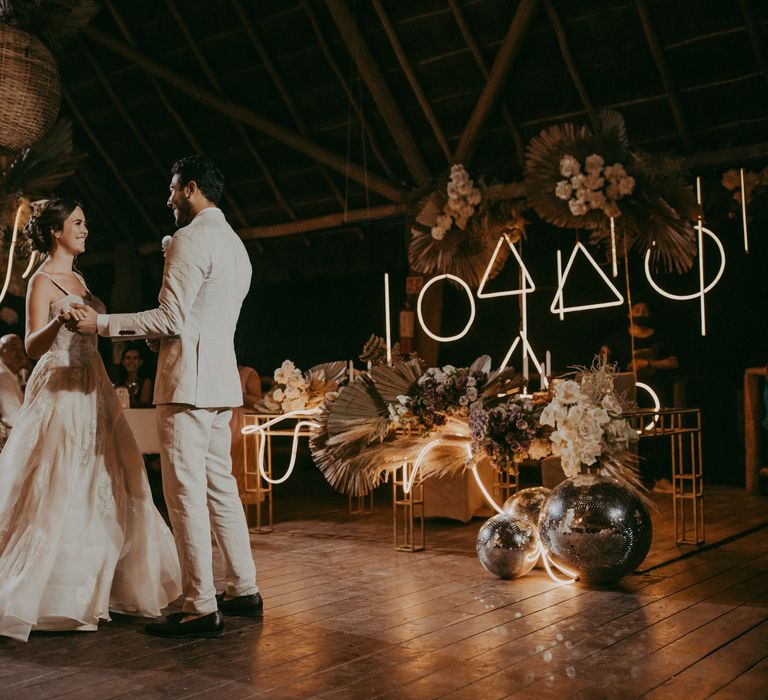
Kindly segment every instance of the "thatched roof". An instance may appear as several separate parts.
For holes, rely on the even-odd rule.
[[[451,162],[462,162],[473,174],[507,182],[520,177],[525,144],[546,126],[567,120],[589,124],[601,109],[614,108],[624,116],[633,146],[675,152],[696,169],[768,157],[768,63],[766,59],[768,4],[746,0],[663,0],[563,2],[555,0],[357,0],[213,0],[136,0],[126,3],[104,0],[102,11],[59,59],[66,96],[63,111],[74,121],[76,147],[90,156],[73,183],[90,203],[89,217],[100,223],[102,252],[127,237],[148,252],[173,227],[164,206],[170,164],[181,155],[202,151],[219,162],[229,181],[224,208],[234,226],[263,252],[279,244],[269,237],[340,228],[345,220],[355,222],[348,240],[366,236],[366,222],[390,220],[412,210],[415,194],[444,176]]]

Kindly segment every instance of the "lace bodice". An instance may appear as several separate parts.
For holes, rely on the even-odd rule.
[[[97,351],[98,345],[98,335],[81,335],[62,327],[48,351],[50,353],[66,352],[72,355],[86,355]],[[93,296],[87,298],[72,294],[67,295],[51,303],[49,309],[49,320],[58,315],[62,309],[66,308],[73,302],[85,304],[95,309],[97,313],[105,313],[106,307],[99,299]]]

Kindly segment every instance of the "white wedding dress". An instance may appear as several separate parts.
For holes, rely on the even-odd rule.
[[[26,640],[32,630],[94,630],[100,619],[109,620],[109,611],[157,617],[162,609],[180,595],[180,571],[173,537],[153,504],[143,460],[97,351],[97,336],[81,336],[62,328],[53,344],[37,364],[28,381],[24,404],[0,457],[0,635]],[[75,296],[60,287],[66,295],[50,305],[51,319],[71,301],[84,302],[102,313],[105,307],[98,299]]]

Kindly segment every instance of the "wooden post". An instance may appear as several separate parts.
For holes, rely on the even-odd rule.
[[[411,175],[417,183],[426,182],[430,176],[429,170],[420,152],[416,141],[409,129],[395,99],[388,87],[384,75],[369,48],[345,0],[327,0],[326,5],[341,35],[380,111],[381,115],[396,143]]]
[[[496,105],[507,76],[516,57],[537,7],[537,0],[521,0],[489,74],[489,78],[467,125],[454,155],[453,162],[467,164],[472,158],[483,128],[492,110]]]

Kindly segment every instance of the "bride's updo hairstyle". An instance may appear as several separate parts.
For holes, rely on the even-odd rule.
[[[81,206],[79,202],[69,198],[53,198],[45,200],[39,200],[31,203],[31,215],[24,227],[23,234],[31,251],[37,251],[42,254],[48,254],[53,246],[54,234],[63,230],[64,223],[78,206]]]

